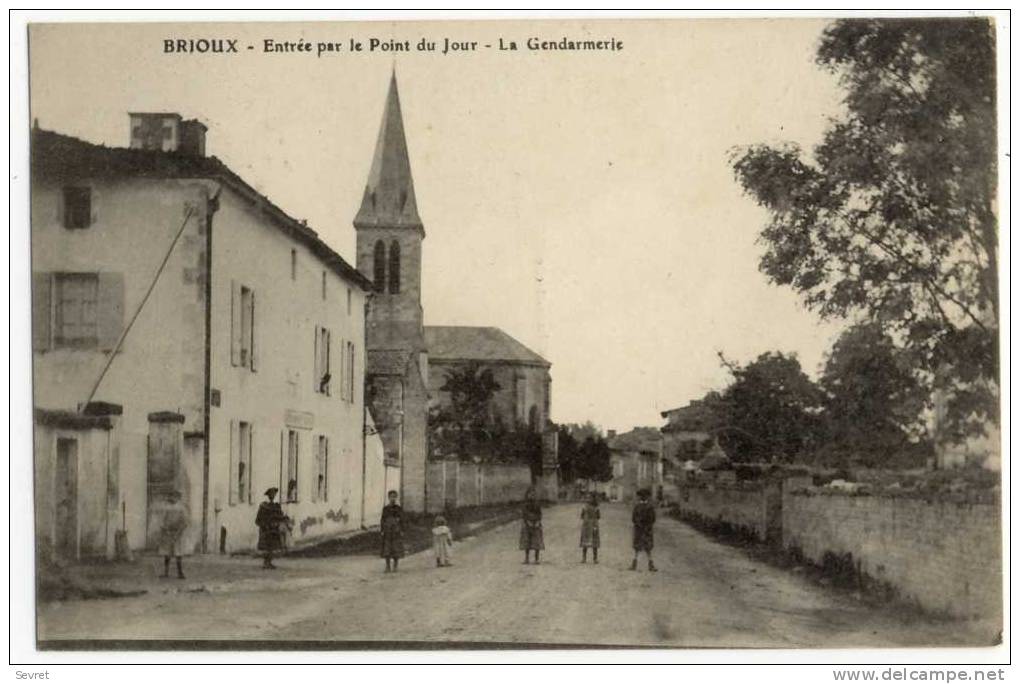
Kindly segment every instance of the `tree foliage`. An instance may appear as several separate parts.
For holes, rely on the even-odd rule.
[[[819,383],[824,396],[824,451],[841,465],[856,463],[872,466],[885,464],[922,449],[925,441],[918,439],[923,433],[922,413],[925,403],[925,392],[910,365],[909,356],[899,349],[879,325],[873,323],[852,326],[838,338],[828,355]]]
[[[979,430],[982,420],[997,420],[998,338],[997,242],[995,207],[996,175],[995,57],[993,27],[986,19],[848,19],[835,22],[824,32],[817,55],[817,64],[837,75],[845,91],[843,116],[831,124],[822,141],[809,156],[793,145],[756,145],[735,151],[732,162],[737,178],[747,193],[769,212],[769,221],[759,236],[765,250],[759,267],[774,283],[796,288],[809,306],[825,317],[862,317],[885,327],[909,356],[909,363],[930,390],[946,390],[950,397],[948,416],[957,437]]]
[[[795,355],[768,351],[746,365],[739,365],[719,356],[733,376],[733,381],[722,393],[720,397],[705,405],[706,410],[716,411],[715,427],[711,432],[718,435],[720,443],[732,459],[742,461],[792,461],[817,446],[822,404],[821,392],[803,371]]]

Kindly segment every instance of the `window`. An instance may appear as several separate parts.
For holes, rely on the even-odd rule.
[[[240,421],[231,421],[231,473],[229,502],[232,504],[251,503],[252,499],[251,485],[252,469],[252,428],[250,422]]]
[[[385,271],[386,265],[385,244],[381,239],[375,243],[374,252],[373,277],[375,290],[381,293],[385,291],[386,275]]]
[[[624,473],[624,463],[618,460],[613,462],[613,476],[617,478],[623,477]]]
[[[330,357],[330,330],[316,325],[315,334],[314,357],[314,369],[313,373],[314,391],[321,394],[330,395],[331,378]]]
[[[352,291],[350,287],[347,287],[346,290],[347,315],[350,316],[352,312]]]
[[[395,240],[390,244],[389,263],[389,290],[390,294],[398,294],[400,291],[401,283],[400,260],[401,258],[399,242]]]
[[[318,440],[316,458],[316,501],[328,501],[328,437],[319,435]]]
[[[98,316],[97,312],[99,277],[96,273],[60,273],[55,276],[56,293],[55,328],[55,341],[57,345],[83,348],[95,348],[98,344]]]
[[[323,300],[326,300],[327,296],[327,274],[323,270],[321,278],[321,295]]]
[[[299,437],[298,432],[294,430],[288,430],[287,449],[287,466],[286,471],[287,483],[285,497],[285,503],[294,503],[298,501],[299,492],[298,489],[298,471]]]
[[[86,228],[91,224],[92,202],[91,188],[78,186],[67,186],[63,188],[64,206],[64,226],[69,229],[75,229]]]
[[[291,277],[292,281],[296,281],[297,271],[297,254],[296,249],[291,249],[291,256],[290,265]]]
[[[232,365],[256,370],[256,346],[255,293],[249,287],[238,285],[235,281],[232,285],[231,324],[231,361]]]

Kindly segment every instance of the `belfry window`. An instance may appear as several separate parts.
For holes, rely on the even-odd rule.
[[[390,294],[396,294],[400,293],[401,281],[400,260],[401,258],[399,242],[395,240],[390,244],[389,261],[389,290]]]
[[[374,258],[373,275],[374,285],[377,292],[385,292],[386,276],[385,272],[386,264],[385,245],[382,240],[378,240],[375,244],[374,251]]]

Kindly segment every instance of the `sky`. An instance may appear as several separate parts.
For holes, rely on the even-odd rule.
[[[732,150],[751,143],[792,141],[810,150],[841,109],[837,80],[813,62],[824,21],[745,19],[540,22],[38,25],[30,31],[31,113],[41,127],[112,146],[128,145],[128,111],[173,111],[207,123],[207,149],[294,217],[305,220],[353,264],[355,237],[352,221],[363,194],[391,71],[396,69],[420,216],[424,222],[423,304],[426,324],[498,326],[552,362],[552,418],[558,422],[592,421],[608,430],[662,424],[659,413],[723,387],[728,379],[716,352],[743,363],[770,349],[797,353],[807,373],[814,375],[843,324],[820,321],[791,290],[770,284],[757,268],[763,248],[755,240],[768,217],[738,187],[728,162]],[[532,36],[541,40],[614,38],[624,45],[618,52],[531,52],[524,44]],[[239,54],[164,54],[166,38],[229,38],[238,40]],[[312,53],[263,53],[263,40],[313,42]],[[370,39],[410,41],[410,52],[367,51]],[[445,39],[478,43],[474,51],[440,54]],[[342,51],[316,56],[318,42],[342,43]],[[436,42],[436,53],[413,50],[421,38]],[[516,42],[518,51],[498,50],[499,40]],[[349,52],[350,40],[363,42],[365,52]]]

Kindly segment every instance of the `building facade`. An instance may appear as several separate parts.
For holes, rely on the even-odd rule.
[[[612,470],[612,479],[604,486],[603,490],[611,501],[633,502],[639,489],[648,489],[654,498],[661,498],[663,494],[663,472],[662,439],[657,428],[639,427],[620,435],[611,430],[607,435],[607,441],[610,451],[610,462]]]
[[[258,534],[253,520],[264,489],[278,487],[285,512],[294,520],[293,542],[299,544],[360,528],[373,519],[376,494],[366,487],[386,480],[381,448],[365,440],[366,410],[363,379],[366,367],[365,314],[370,283],[301,222],[291,218],[215,158],[205,156],[204,126],[165,114],[131,114],[131,148],[107,148],[48,131],[32,132],[33,365],[36,414],[37,534],[63,557],[110,556],[118,542],[135,550],[155,547],[165,493],[180,490],[192,517],[185,539],[189,551],[233,551],[253,548]]]

